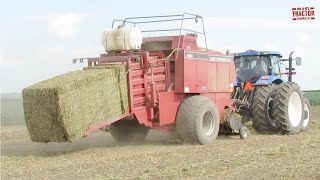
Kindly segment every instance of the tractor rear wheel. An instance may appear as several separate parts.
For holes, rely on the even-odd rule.
[[[123,119],[124,120],[120,120],[112,124],[110,131],[111,134],[114,139],[120,142],[130,142],[141,141],[145,140],[146,137],[149,131],[149,128],[144,125],[140,124],[139,123],[136,119],[131,120]]]
[[[216,107],[212,101],[208,98],[203,96],[193,96],[187,98],[181,103],[177,114],[176,127],[177,133],[180,139],[184,142],[194,144],[212,144],[217,137],[219,130],[219,116],[218,111]]]
[[[257,131],[257,132],[265,134],[267,133],[271,133],[275,131],[276,131],[279,126],[277,125],[272,113],[273,99],[273,94],[275,91],[277,87],[277,85],[273,84],[266,86],[258,86],[256,87],[256,91],[254,93],[254,97],[252,103],[252,122],[253,126]]]
[[[273,111],[273,116],[275,119],[280,125],[280,132],[283,134],[295,134],[299,133],[302,127],[303,123],[303,108],[304,102],[302,93],[298,86],[295,83],[289,82],[285,83],[282,83],[276,91],[274,96]]]
[[[301,132],[305,132],[309,129],[310,123],[310,103],[307,98],[304,98],[303,115],[304,113],[303,118],[303,122],[301,130]]]

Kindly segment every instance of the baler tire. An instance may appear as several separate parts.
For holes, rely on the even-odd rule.
[[[283,134],[298,134],[301,130],[303,123],[303,107],[304,101],[302,93],[298,86],[294,83],[290,82],[285,82],[287,83],[282,83],[276,91],[274,96],[273,111],[273,115],[275,119],[280,125],[280,133]]]
[[[216,107],[212,101],[207,97],[195,95],[197,96],[187,97],[180,105],[178,111],[176,121],[176,128],[178,136],[183,143],[198,144],[210,144],[214,142],[218,135],[219,129],[219,116],[218,111]]]
[[[303,112],[304,116],[303,114],[303,120],[302,118],[303,123],[302,125],[301,132],[307,132],[310,126],[311,121],[310,110],[311,106],[309,101],[308,99],[304,97],[304,101]]]
[[[120,120],[116,122],[112,124],[114,125],[110,128],[110,133],[115,140],[119,142],[137,142],[144,141],[149,131],[149,128],[141,124],[139,124],[137,120]]]
[[[252,101],[252,124],[256,131],[263,134],[268,134],[276,132],[279,128],[279,126],[274,119],[274,118],[271,111],[273,111],[272,107],[273,99],[273,94],[276,90],[277,89],[277,85],[273,84],[266,86],[260,86],[256,87],[256,91],[254,93],[254,97]]]

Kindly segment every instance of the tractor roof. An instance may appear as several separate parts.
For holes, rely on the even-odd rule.
[[[233,54],[237,57],[244,56],[253,56],[268,55],[272,55],[279,56],[281,59],[282,55],[280,52],[276,51],[259,51],[253,50],[249,50],[244,52],[235,53]]]

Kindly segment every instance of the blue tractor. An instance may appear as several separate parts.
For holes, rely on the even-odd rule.
[[[301,58],[299,57],[293,59],[292,56],[293,52],[291,52],[288,59],[281,59],[282,57],[281,53],[274,51],[261,51],[249,50],[245,52],[234,53],[234,60],[236,68],[237,78],[232,96],[232,100],[236,110],[242,117],[243,122],[249,121],[251,120],[254,128],[261,133],[267,133],[296,134],[302,131],[307,131],[310,123],[309,119],[310,119],[309,111],[310,107],[308,100],[304,96],[298,85],[292,81],[292,75],[295,74],[292,62],[295,61],[297,66],[301,66]],[[280,71],[284,62],[288,62],[289,65],[284,72]]]

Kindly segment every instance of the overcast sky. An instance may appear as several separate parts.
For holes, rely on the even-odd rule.
[[[303,90],[320,89],[320,62],[318,52],[320,52],[320,1],[312,0],[284,0],[280,1],[272,0],[265,1],[243,0],[234,1],[228,0],[220,1],[216,0],[200,1],[174,1],[170,0],[152,1],[136,1],[74,0],[29,0],[25,1],[9,0],[0,0],[0,84],[2,93],[19,92],[24,88],[35,83],[66,72],[81,69],[82,65],[74,65],[71,59],[79,57],[92,57],[104,52],[101,42],[101,32],[110,27],[114,18],[121,19],[128,17],[157,15],[180,14],[186,12],[198,14],[204,17],[209,47],[223,52],[227,49],[236,52],[249,49],[281,51],[286,58],[292,50],[296,51],[294,55],[302,57],[302,66],[297,67],[297,74],[293,79],[300,85]],[[315,7],[316,20],[310,21],[292,21],[292,7],[311,6]]]

